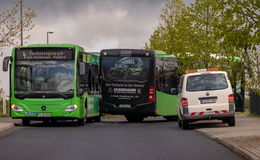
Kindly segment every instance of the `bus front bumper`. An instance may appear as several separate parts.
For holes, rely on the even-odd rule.
[[[103,113],[111,114],[122,115],[127,115],[131,114],[147,116],[154,116],[155,114],[155,104],[154,102],[150,103],[144,103],[132,106],[128,108],[119,107],[118,105],[113,104],[105,102],[100,102],[100,111]]]

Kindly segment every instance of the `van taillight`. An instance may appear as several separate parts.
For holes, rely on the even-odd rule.
[[[188,99],[186,98],[181,98],[181,103],[182,107],[187,107],[188,105]]]
[[[234,94],[230,94],[228,97],[229,104],[230,103],[234,103],[235,102],[234,98]]]
[[[100,103],[101,102],[104,100],[101,98],[98,99]]]
[[[155,98],[155,88],[152,86],[149,87],[148,101],[149,102],[154,102]]]

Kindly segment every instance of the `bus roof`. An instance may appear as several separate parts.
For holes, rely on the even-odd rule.
[[[159,50],[155,50],[156,54],[156,56],[161,57],[172,57],[177,58],[173,55],[170,55],[166,53],[163,51]]]
[[[83,50],[84,50],[81,46],[72,44],[29,44],[31,45],[23,46],[17,46],[20,47],[67,47],[76,48],[74,47],[79,48]]]

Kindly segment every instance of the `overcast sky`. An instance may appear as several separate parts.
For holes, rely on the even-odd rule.
[[[50,43],[66,43],[77,44],[83,47],[87,51],[99,51],[106,48],[143,48],[145,43],[149,38],[158,24],[161,11],[161,9],[168,0],[23,0],[24,6],[26,8],[33,8],[38,16],[33,20],[35,27],[28,33],[32,36],[27,42],[27,44],[41,43],[46,43],[47,36],[46,35],[47,31],[53,31],[54,33],[49,35],[49,39]],[[19,0],[0,0],[0,13],[14,6]],[[7,76],[1,72],[1,77],[2,83],[0,87],[7,86],[7,82],[2,78]],[[184,3],[189,4],[195,0],[183,0]],[[10,49],[5,49],[4,54],[6,55],[10,54]]]

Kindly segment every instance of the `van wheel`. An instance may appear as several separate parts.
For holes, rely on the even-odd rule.
[[[77,122],[79,126],[83,126],[87,123],[86,122],[85,118],[79,118],[77,121]]]
[[[142,122],[144,118],[144,116],[139,116],[129,115],[125,115],[125,116],[129,123],[130,122]]]
[[[189,127],[189,122],[186,120],[181,120],[182,124],[180,125],[182,125],[182,129],[188,129]]]
[[[233,117],[229,119],[228,124],[230,126],[235,126],[235,117]]]
[[[28,119],[22,119],[22,125],[25,126],[29,126],[30,124],[30,120]]]

